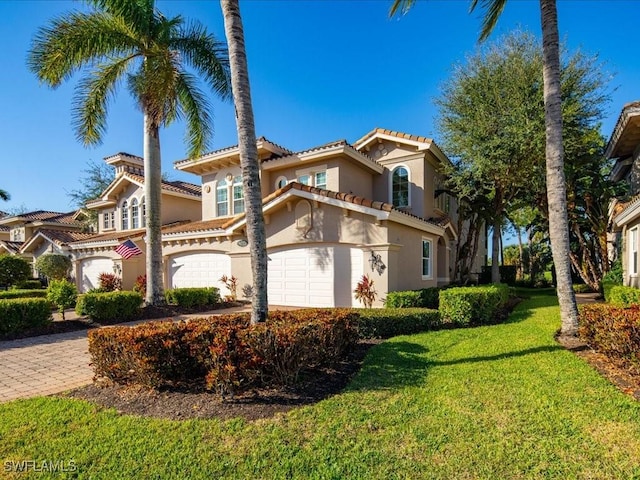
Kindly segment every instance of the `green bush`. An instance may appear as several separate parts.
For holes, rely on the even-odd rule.
[[[41,256],[36,260],[35,267],[38,272],[51,280],[59,280],[64,279],[68,276],[72,266],[72,262],[66,255],[58,254],[46,254]]]
[[[93,320],[99,322],[120,322],[134,319],[139,312],[143,302],[142,296],[138,293],[130,291],[115,291],[117,292],[94,293],[88,293],[78,296],[75,310],[78,315],[87,315]]]
[[[31,266],[28,261],[18,256],[1,254],[0,257],[0,286],[9,286],[17,284],[26,280],[32,276],[32,271]]]
[[[573,284],[573,289],[575,293],[592,293],[592,290],[588,285],[584,284]]]
[[[78,294],[76,285],[65,279],[60,280],[51,280],[51,281],[47,290],[47,298],[52,304],[57,306],[63,320],[65,319],[64,309],[74,306]]]
[[[485,286],[458,287],[440,291],[440,305],[439,309],[442,322],[457,325],[472,325],[487,324],[495,322],[496,316],[505,305],[509,297],[509,287],[504,284],[493,284]]]
[[[360,317],[358,321],[358,332],[360,338],[388,338],[399,335],[407,335],[435,329],[441,325],[439,312],[437,310],[422,308],[385,308],[383,309],[366,309],[358,310]]]
[[[39,279],[29,279],[17,283],[15,284],[15,288],[25,290],[42,289],[43,287],[42,281]]]
[[[293,383],[301,370],[330,363],[345,352],[357,339],[357,312],[350,310],[318,310],[314,309],[288,312],[271,312],[267,322],[250,326],[250,314],[227,315],[179,322],[150,322],[132,327],[115,327],[89,331],[89,350],[96,375],[105,377],[122,384],[136,383],[151,387],[170,386],[185,386],[206,387],[224,394],[257,385]]]
[[[165,296],[167,303],[187,308],[210,306],[214,306],[220,303],[220,298],[219,289],[215,287],[203,287],[199,288],[178,288],[165,291]]]
[[[438,309],[440,288],[435,287],[417,290],[389,292],[387,295],[385,302],[385,307],[390,308],[423,308]]]
[[[626,306],[640,303],[640,290],[634,287],[618,285],[610,287],[609,294],[607,300],[610,304],[621,306]]]
[[[0,300],[0,335],[4,335],[19,332],[29,328],[43,326],[51,322],[51,307],[48,301],[42,298],[23,298],[21,299],[12,299]]]
[[[0,299],[6,299],[29,298],[45,298],[47,295],[47,290],[43,289],[25,289],[23,290],[17,289],[14,290],[0,291]]]
[[[589,346],[606,355],[631,362],[640,365],[640,305],[634,305],[630,307],[623,307],[606,304],[590,304],[581,306],[579,318],[580,327],[578,334]]]
[[[623,277],[622,264],[620,259],[617,259],[612,265],[610,271],[606,273],[603,277],[602,282],[602,292],[606,301],[609,302],[610,298],[611,289],[615,286],[623,286]]]

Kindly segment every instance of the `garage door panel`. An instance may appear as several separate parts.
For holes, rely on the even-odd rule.
[[[111,273],[113,270],[113,261],[108,258],[94,258],[82,261],[80,265],[80,288],[82,292],[86,292],[94,288],[99,288],[99,282],[98,278],[101,273]]]
[[[173,256],[169,264],[169,277],[171,288],[200,287],[216,287],[220,289],[222,295],[227,295],[228,291],[219,280],[222,275],[231,276],[230,259],[227,255],[219,253],[199,252]]]

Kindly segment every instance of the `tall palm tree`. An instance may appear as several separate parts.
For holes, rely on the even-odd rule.
[[[0,199],[4,201],[6,201],[10,200],[10,196],[9,193],[2,189],[0,189]]]
[[[569,233],[564,165],[564,151],[562,141],[562,125],[559,39],[556,0],[540,0],[540,5],[543,48],[543,70],[546,137],[546,169],[547,195],[549,207],[549,229],[553,258],[557,276],[557,291],[561,315],[561,335],[573,336],[577,333],[578,323],[578,313],[575,295],[573,291],[571,276]],[[483,41],[490,35],[506,5],[507,0],[470,0],[470,11],[474,10],[480,2],[486,13],[483,19],[479,41]],[[405,14],[414,4],[416,0],[394,0],[389,14],[393,15],[400,11]]]
[[[226,46],[197,23],[185,21],[181,16],[167,18],[155,8],[155,0],[85,0],[92,7],[89,12],[75,12],[54,19],[36,32],[28,58],[28,65],[41,81],[55,88],[80,70],[84,74],[77,87],[73,108],[74,122],[77,138],[86,145],[99,144],[106,131],[107,105],[125,80],[128,91],[136,101],[144,116],[144,144],[145,198],[147,207],[146,242],[147,303],[152,305],[163,304],[161,233],[161,162],[159,129],[182,117],[187,123],[186,139],[189,157],[203,154],[213,131],[211,105],[200,86],[195,72],[222,98],[230,96],[230,79]]]
[[[236,119],[240,157],[242,172],[247,224],[247,234],[251,255],[251,263],[254,286],[251,321],[253,323],[265,321],[268,313],[267,288],[267,261],[266,238],[262,206],[258,156],[245,45],[242,20],[238,0],[220,0],[229,52],[233,96],[236,113]]]

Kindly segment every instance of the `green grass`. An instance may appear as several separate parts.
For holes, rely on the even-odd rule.
[[[520,304],[507,324],[470,329],[446,330],[395,338],[372,349],[361,372],[346,392],[320,403],[260,422],[201,420],[178,422],[123,416],[78,400],[41,398],[0,405],[0,460],[73,460],[79,469],[76,473],[52,474],[50,478],[240,478],[383,479],[640,478],[640,404],[622,394],[578,358],[557,345],[552,337],[559,324],[559,313],[553,297],[532,292],[532,298]],[[49,478],[44,474],[34,473],[32,478]]]

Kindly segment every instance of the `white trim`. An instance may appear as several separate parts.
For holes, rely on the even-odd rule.
[[[628,240],[628,256],[629,276],[634,277],[638,275],[638,227],[636,227],[629,229]]]
[[[433,259],[434,255],[433,246],[433,240],[429,238],[422,237],[421,244],[421,276],[422,280],[433,280],[433,263],[434,265]],[[424,257],[423,253],[424,249],[424,244],[426,241],[429,245],[429,257]],[[425,258],[429,259],[428,260],[429,274],[427,275],[424,274],[424,262],[423,264]]]
[[[389,203],[396,208],[411,208],[412,204],[411,199],[411,195],[412,191],[411,186],[411,171],[407,165],[402,163],[396,165],[390,170],[389,193]],[[408,192],[407,205],[398,206],[394,205],[393,200],[393,176],[395,171],[400,168],[404,168],[407,172],[407,181],[408,183],[407,188]]]

